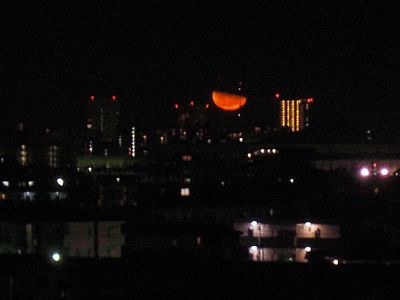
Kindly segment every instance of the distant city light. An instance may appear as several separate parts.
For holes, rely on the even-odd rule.
[[[177,109],[179,108],[179,104],[175,104],[174,106],[176,110]]]
[[[30,186],[30,187],[34,186],[35,182],[34,184],[34,181],[28,181],[28,186]]]
[[[370,172],[368,168],[364,167],[360,170],[360,175],[363,177],[368,177],[370,174]]]
[[[277,149],[272,149],[272,153],[275,154],[277,153]]]
[[[117,100],[117,96],[113,95],[112,98],[113,101],[116,101]]]
[[[135,131],[136,131],[135,127],[132,127],[131,132],[131,156],[134,157],[136,156],[135,138]]]
[[[294,178],[290,178],[289,182],[290,180],[290,183],[294,183]]]
[[[190,101],[190,105],[193,106],[194,106],[194,101]]]
[[[278,98],[276,99],[280,98],[280,93],[275,93],[275,98]]]
[[[305,252],[311,252],[312,248],[308,246],[304,248]]]
[[[243,138],[241,136],[239,139],[239,142],[243,143],[241,142],[243,142]]]
[[[93,168],[92,167],[88,167],[88,172],[92,172]]]
[[[247,153],[247,157],[250,158],[252,157],[252,154],[251,153]]]
[[[333,261],[332,259],[332,264],[334,265],[338,265],[339,264],[339,260],[338,259],[334,259]]]
[[[94,101],[95,97],[96,96],[91,95],[93,96],[90,96],[90,100],[93,101]]]
[[[256,246],[252,246],[249,248],[249,252],[252,254],[254,254],[258,252],[258,247]]]
[[[9,187],[10,183],[9,181],[2,181],[3,186],[8,187]]]
[[[207,104],[209,103],[205,104],[205,108],[208,109],[209,108],[209,104]]]
[[[120,180],[120,177],[117,177],[116,179],[116,183],[117,181],[119,184]]]
[[[189,197],[190,195],[190,188],[186,187],[185,188],[181,188],[180,195],[181,193],[181,197]]]
[[[64,180],[61,178],[57,178],[56,181],[57,183],[61,188],[64,184]]]
[[[381,175],[383,176],[387,176],[389,174],[389,170],[386,168],[382,168],[380,171]]]
[[[263,155],[265,153],[265,149],[262,149],[260,150]]]
[[[55,263],[56,262],[60,261],[61,257],[61,255],[60,254],[56,252],[57,253],[53,253],[52,255],[52,259]]]

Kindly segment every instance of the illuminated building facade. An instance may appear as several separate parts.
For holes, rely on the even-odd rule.
[[[285,99],[280,100],[280,126],[283,128],[289,128],[293,132],[298,132],[304,129],[309,126],[309,113],[311,105],[313,102],[313,98],[309,98],[305,99],[297,99],[293,100]]]
[[[98,98],[94,96],[90,96],[88,103],[88,109],[86,126],[89,132],[106,142],[111,142],[117,138],[118,129],[119,125],[120,113],[120,102],[117,96],[113,96],[104,98]]]

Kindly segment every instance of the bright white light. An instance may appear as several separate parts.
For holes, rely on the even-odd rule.
[[[117,177],[116,179],[116,183],[117,181],[119,184],[120,180],[120,177]]]
[[[243,138],[241,136],[239,139],[239,142],[243,143],[241,142],[243,142]]]
[[[136,130],[135,127],[132,127],[131,132],[131,156],[134,157],[136,156],[136,152],[135,135]]]
[[[88,171],[91,172],[92,172],[92,167],[88,167]]]
[[[333,261],[332,259],[332,264],[334,265],[338,265],[339,263],[338,259],[334,259]]]
[[[247,153],[247,157],[250,158],[252,157],[252,154],[251,153]]]
[[[288,181],[290,181],[290,183],[294,183],[294,178],[292,178]]]
[[[52,256],[53,261],[57,262],[60,261],[61,257],[59,253],[53,253]]]
[[[249,252],[253,254],[258,252],[258,247],[256,246],[252,246],[249,248]]]
[[[386,168],[382,168],[380,171],[381,175],[383,176],[387,176],[389,174],[389,170]]]
[[[3,186],[8,187],[9,187],[10,184],[9,181],[2,181]]]
[[[307,252],[311,252],[312,248],[311,250],[311,247],[307,246],[307,248],[306,246],[304,250]]]
[[[28,186],[32,187],[33,185],[34,187],[34,181],[28,181]]]
[[[276,149],[272,149],[272,153],[275,154],[277,153],[277,150]]]
[[[61,178],[57,178],[56,182],[57,182],[58,185],[62,187],[64,184],[64,180]]]
[[[305,226],[309,228],[310,228],[312,224],[310,223],[312,222],[305,222]]]
[[[263,155],[265,153],[265,149],[262,149],[260,150]]]
[[[185,188],[181,188],[181,196],[184,197],[189,197],[190,195],[190,188],[186,188],[188,187]]]
[[[363,177],[368,177],[370,174],[370,172],[368,168],[364,167],[360,170],[360,175]]]
[[[257,221],[253,221],[249,224],[253,227],[255,227],[259,224],[258,223]]]

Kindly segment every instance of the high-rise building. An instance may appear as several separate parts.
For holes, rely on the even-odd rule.
[[[98,98],[94,96],[90,96],[88,103],[88,107],[87,120],[86,126],[89,131],[94,134],[97,138],[106,142],[111,142],[117,139],[118,130],[120,115],[120,102],[117,96],[113,96],[105,98]]]
[[[309,113],[310,115],[310,107],[313,102],[313,98],[309,98],[305,99],[279,99],[280,124],[281,127],[290,129],[293,132],[298,132],[304,129],[309,126],[310,118]],[[276,94],[275,97],[279,98],[279,94]]]

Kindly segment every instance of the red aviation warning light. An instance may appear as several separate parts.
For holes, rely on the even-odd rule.
[[[307,103],[313,103],[314,99],[312,98],[307,98],[306,102],[307,100]]]
[[[280,97],[280,93],[275,93],[275,98],[279,99]]]
[[[205,108],[208,109],[209,108],[209,104],[207,104],[209,103],[205,104]]]
[[[194,101],[190,101],[190,105],[193,106],[194,106]]]
[[[91,101],[94,101],[95,97],[96,96],[91,95],[90,98]]]
[[[174,106],[176,110],[177,109],[179,108],[179,104],[175,104]]]
[[[114,95],[110,98],[112,98],[112,101],[116,101],[117,100],[117,96]]]

